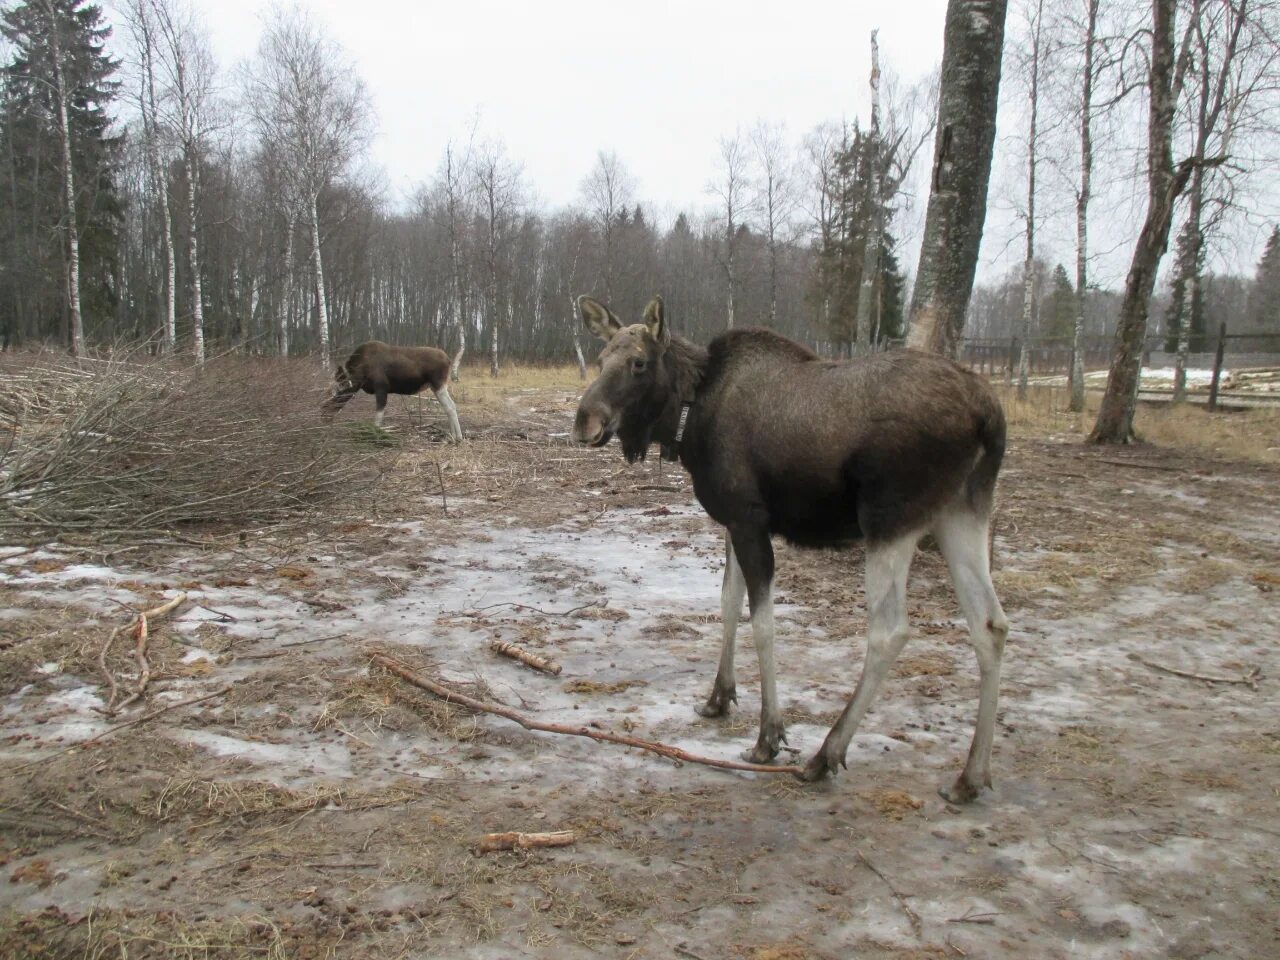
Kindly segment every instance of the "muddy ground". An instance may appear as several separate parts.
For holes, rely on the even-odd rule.
[[[914,637],[851,748],[849,770],[827,784],[720,771],[571,737],[538,733],[443,703],[370,666],[370,652],[388,651],[423,673],[545,721],[600,727],[731,760],[754,742],[759,680],[747,624],[739,631],[739,707],[724,721],[695,716],[715,673],[722,543],[675,467],[625,466],[618,451],[577,450],[566,442],[573,387],[516,392],[481,422],[465,449],[444,447],[430,407],[424,421],[398,410],[399,461],[368,507],[283,530],[249,531],[205,549],[47,544],[0,551],[0,957],[687,957],[693,960],[982,957],[1259,957],[1280,955],[1280,651],[1280,468],[1142,447],[1101,453],[1068,436],[1014,436],[1001,482],[996,578],[1011,624],[994,764],[995,791],[965,809],[948,806],[935,791],[961,768],[976,708],[976,668],[938,555],[919,553],[910,590]],[[812,753],[857,681],[864,639],[860,555],[778,549],[779,685],[795,759]],[[151,632],[152,685],[145,705],[106,719],[98,654],[114,626],[181,590],[189,600]],[[575,830],[572,847],[478,855],[471,848],[485,832]],[[563,665],[554,678],[491,653],[492,638],[516,642]],[[123,686],[135,682],[130,638],[122,633],[106,662]],[[121,729],[121,723],[209,693],[212,697]]]

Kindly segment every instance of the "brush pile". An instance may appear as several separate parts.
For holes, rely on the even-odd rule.
[[[18,353],[0,358],[0,541],[76,533],[108,539],[170,534],[207,525],[223,531],[311,514],[338,499],[368,491],[388,456],[321,425],[318,406],[326,387],[318,366],[312,362],[228,356],[194,367],[174,361],[135,356],[111,359],[75,359],[56,354]]]

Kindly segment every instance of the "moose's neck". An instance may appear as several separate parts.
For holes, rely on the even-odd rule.
[[[682,403],[695,402],[704,377],[708,356],[706,349],[677,336],[673,336],[663,359],[666,375],[665,403],[653,426],[652,439],[661,444],[664,450],[674,450]]]

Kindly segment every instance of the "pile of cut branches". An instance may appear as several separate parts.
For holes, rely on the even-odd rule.
[[[171,533],[199,524],[223,529],[279,522],[369,490],[388,455],[352,442],[320,423],[319,403],[326,385],[313,362],[225,356],[198,367],[134,355],[109,360],[77,359],[51,354],[12,354],[0,361],[0,540],[80,533],[111,539]]]

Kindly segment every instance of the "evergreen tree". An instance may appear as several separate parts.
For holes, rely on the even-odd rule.
[[[1280,334],[1280,226],[1274,227],[1258,265],[1256,276],[1249,298],[1248,312],[1250,332],[1271,333]]]
[[[905,336],[905,278],[902,273],[899,262],[893,249],[896,242],[887,232],[881,235],[880,267],[875,294],[876,299],[873,314],[872,343],[880,343],[886,340],[902,340]]]
[[[1066,339],[1072,337],[1076,308],[1076,301],[1074,288],[1064,266],[1060,264],[1054,268],[1051,280],[1052,289],[1041,306],[1040,313],[1041,336]]]
[[[1165,341],[1165,351],[1171,353],[1176,352],[1183,321],[1186,281],[1193,271],[1202,271],[1204,243],[1195,244],[1192,232],[1193,224],[1189,220],[1179,235],[1177,241],[1175,270],[1171,284],[1171,298],[1165,313],[1166,336]],[[1205,348],[1204,328],[1205,330],[1203,284],[1197,291],[1192,308],[1190,335],[1190,352],[1203,352]],[[1198,263],[1192,263],[1193,251],[1198,251]]]
[[[115,185],[115,174],[123,153],[123,137],[112,135],[110,110],[118,85],[112,78],[118,64],[104,50],[112,29],[105,22],[101,7],[86,0],[34,0],[11,7],[0,16],[0,30],[12,46],[12,59],[3,67],[4,87],[0,110],[0,148],[10,188],[0,202],[0,245],[9,268],[0,275],[0,308],[11,336],[60,336],[66,317],[65,245],[60,242],[62,217],[58,115],[53,56],[55,29],[66,88],[80,260],[80,292],[86,329],[99,338],[112,335],[118,285],[117,253],[123,206]]]

